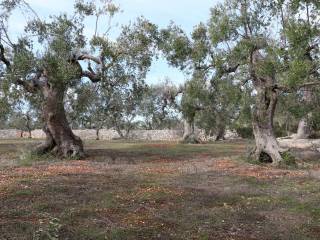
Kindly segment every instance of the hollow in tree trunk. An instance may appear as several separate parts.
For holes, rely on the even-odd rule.
[[[44,131],[46,135],[46,141],[37,148],[36,151],[39,154],[44,154],[49,152],[53,152],[63,157],[67,157],[80,158],[84,156],[83,144],[80,138],[74,135],[71,129],[67,120],[65,111],[64,106],[64,89],[49,87],[48,85],[43,91],[44,100],[43,109],[43,119],[45,123]]]
[[[256,87],[257,93],[255,106],[253,110],[253,130],[256,144],[254,154],[255,158],[260,161],[269,162],[277,165],[283,160],[281,154],[282,149],[280,147],[275,136],[273,126],[273,120],[277,102],[278,95],[276,91],[271,88],[262,86]]]

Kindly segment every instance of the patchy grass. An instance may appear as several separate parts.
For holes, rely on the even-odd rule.
[[[75,239],[80,240],[121,239],[202,239],[267,240],[274,239],[313,240],[320,239],[320,181],[304,169],[277,169],[263,165],[253,165],[241,160],[240,155],[245,154],[247,144],[243,142],[226,142],[203,145],[183,145],[175,143],[145,143],[90,141],[86,142],[88,157],[81,161],[63,161],[48,159],[29,159],[32,164],[22,165],[18,161],[19,149],[26,148],[37,143],[32,141],[1,141],[0,149],[0,239]]]

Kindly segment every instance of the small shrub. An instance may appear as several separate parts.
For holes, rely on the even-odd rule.
[[[55,157],[51,154],[39,155],[29,150],[22,150],[19,156],[19,162],[18,160],[19,165],[24,166],[32,166],[32,164],[36,162],[52,160]]]
[[[15,197],[26,197],[33,196],[34,192],[32,190],[28,189],[21,189],[23,190],[19,190],[14,193]]]
[[[281,155],[283,159],[283,163],[282,166],[296,167],[297,165],[296,160],[292,153],[291,153],[287,151],[287,152],[282,153]]]
[[[34,233],[33,240],[49,240],[47,239],[54,240],[58,240],[59,238],[59,233],[62,227],[62,224],[61,224],[59,219],[50,217],[48,223],[43,222],[45,221],[40,220],[40,226],[38,230]]]
[[[236,130],[237,133],[241,138],[246,139],[252,139],[254,137],[253,132],[253,131],[252,127],[237,127]]]

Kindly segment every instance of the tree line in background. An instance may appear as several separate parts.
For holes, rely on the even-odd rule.
[[[110,21],[120,8],[109,0],[87,2],[80,0],[75,1],[74,12],[51,17],[43,21],[25,0],[2,0],[0,20],[0,105],[1,128],[14,127],[26,131],[42,125],[47,137],[45,142],[36,149],[36,153],[54,152],[65,157],[81,157],[84,153],[81,139],[73,134],[71,128],[83,128],[96,129],[98,135],[101,128],[113,128],[125,139],[132,129],[184,129],[184,139],[188,142],[199,142],[194,128],[200,128],[217,140],[223,139],[226,129],[235,130],[243,137],[254,137],[256,144],[251,156],[259,160],[267,158],[275,164],[280,164],[287,149],[282,149],[276,138],[288,136],[294,139],[316,138],[320,127],[319,100],[319,82],[320,1],[313,0],[227,0],[213,7],[207,23],[199,23],[190,35],[172,22],[167,28],[161,29],[150,21],[140,17],[133,23],[121,27],[118,37],[114,40],[109,36],[111,27]],[[146,85],[145,80],[154,58],[164,57],[170,65],[179,69],[187,76],[185,84],[176,86],[173,78],[154,85]],[[10,36],[10,17],[18,9],[30,17],[21,36],[13,40]],[[93,36],[84,35],[86,19],[95,19],[96,27]]]

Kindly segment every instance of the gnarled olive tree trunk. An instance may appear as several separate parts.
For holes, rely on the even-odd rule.
[[[224,121],[220,118],[218,116],[217,122],[217,126],[215,134],[216,136],[215,141],[224,140],[225,140],[226,129],[226,125]]]
[[[184,133],[182,142],[185,143],[193,143],[195,144],[200,143],[200,140],[199,140],[197,135],[195,131],[194,123],[186,120],[183,121],[184,127]]]
[[[252,121],[256,145],[254,155],[256,159],[262,161],[271,162],[275,165],[277,165],[283,160],[281,154],[281,149],[278,143],[274,133],[273,124],[274,115],[276,107],[278,95],[274,89],[263,86],[256,86],[257,93],[256,97],[255,106],[252,113],[253,120]]]
[[[100,132],[101,128],[97,127],[95,130],[96,130],[96,140],[99,141],[100,139]]]
[[[63,157],[73,157],[78,158],[84,156],[83,144],[80,138],[74,135],[68,123],[64,107],[64,89],[55,88],[51,87],[42,88],[44,98],[43,109],[43,119],[45,123],[44,131],[46,135],[46,141],[37,148],[36,151],[39,154],[43,154],[51,151]]]
[[[255,98],[255,104],[252,110],[252,123],[255,140],[255,149],[253,153],[256,160],[264,162],[268,162],[278,166],[283,160],[281,155],[282,149],[281,149],[274,133],[274,128],[273,124],[276,107],[278,99],[278,88],[275,77],[275,71],[271,71],[263,73],[257,71],[262,63],[267,59],[259,52],[259,48],[255,48],[251,54],[250,61],[250,73],[256,93]]]

